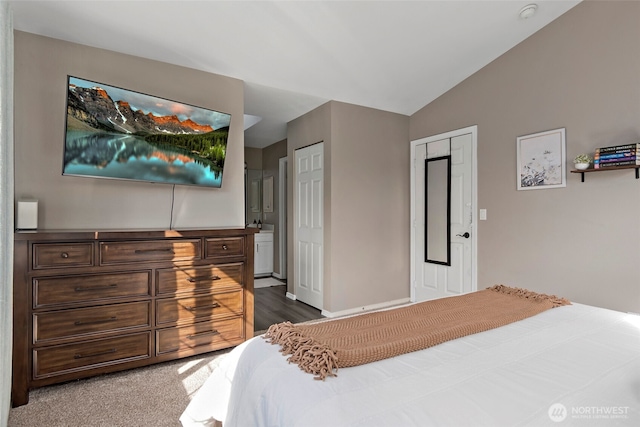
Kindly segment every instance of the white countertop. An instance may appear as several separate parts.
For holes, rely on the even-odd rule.
[[[261,230],[260,228],[260,232],[269,233],[273,233],[274,231],[274,227],[276,227],[272,224],[263,224]],[[249,228],[257,228],[257,225],[255,224],[250,224],[246,227]]]

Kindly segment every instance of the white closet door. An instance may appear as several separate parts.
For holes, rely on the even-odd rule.
[[[294,278],[294,291],[298,300],[321,310],[323,306],[323,143],[319,143],[295,151],[294,162],[295,187],[294,204],[294,242],[295,246],[294,263],[296,271]]]

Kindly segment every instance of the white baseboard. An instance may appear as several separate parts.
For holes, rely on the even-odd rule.
[[[288,292],[286,293],[286,297],[290,299],[295,301],[296,299],[297,301],[296,295],[292,294]]]
[[[272,276],[280,280],[284,280],[287,278],[285,277],[281,274],[277,273],[273,272],[275,273],[272,273]]]
[[[410,302],[410,298],[404,298],[398,300],[375,304],[341,311],[335,312],[331,312],[324,310],[320,311],[322,315],[328,318],[332,318],[345,316],[362,313],[367,311],[376,310],[382,309],[399,305],[405,304]]]

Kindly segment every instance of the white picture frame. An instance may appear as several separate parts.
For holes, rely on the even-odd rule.
[[[517,137],[517,190],[525,190],[546,189],[566,187],[566,128],[560,128],[552,130]]]

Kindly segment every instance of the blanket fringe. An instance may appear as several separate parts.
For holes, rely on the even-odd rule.
[[[526,289],[510,287],[500,284],[487,288],[487,289],[501,293],[509,295],[513,295],[518,297],[536,301],[546,300],[552,303],[553,308],[566,305],[571,305],[570,301],[564,298],[559,297],[555,295],[550,295],[538,293]]]
[[[298,364],[303,371],[313,374],[315,380],[323,380],[329,376],[337,376],[338,364],[336,353],[329,346],[319,343],[311,337],[305,337],[291,321],[271,325],[263,337],[268,343],[281,345],[281,352],[285,355],[290,355],[287,362]]]

